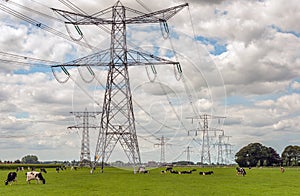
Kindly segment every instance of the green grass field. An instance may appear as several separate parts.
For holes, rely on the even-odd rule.
[[[152,195],[178,195],[182,196],[189,195],[255,195],[273,195],[300,195],[300,185],[299,187],[300,172],[299,168],[286,168],[285,173],[281,173],[279,168],[261,168],[246,169],[247,175],[244,177],[236,175],[235,168],[201,168],[193,167],[198,170],[192,174],[160,174],[161,168],[150,170],[150,174],[134,174],[130,171],[114,168],[105,168],[104,174],[97,171],[93,174],[90,174],[88,169],[82,169],[75,171],[68,170],[56,173],[54,168],[47,169],[48,173],[43,175],[46,180],[46,184],[37,184],[33,180],[30,185],[26,183],[25,171],[18,172],[18,183],[11,185],[4,185],[9,170],[0,170],[0,179],[4,182],[0,186],[0,195],[7,196],[11,195],[16,196],[54,195],[59,196],[64,195],[73,196],[78,195],[87,196],[94,195],[92,196],[101,195],[105,196],[112,195]],[[200,176],[198,171],[207,171],[213,170],[215,174],[208,176]],[[175,168],[180,171],[186,168]]]

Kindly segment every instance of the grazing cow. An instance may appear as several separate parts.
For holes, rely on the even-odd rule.
[[[72,166],[71,169],[72,170],[77,170],[77,167]]]
[[[145,170],[143,171],[139,171],[139,173],[144,173],[142,174],[150,173],[150,171],[149,170]]]
[[[30,183],[31,180],[36,180],[38,184],[40,180],[41,181],[42,181],[43,184],[45,184],[45,180],[42,175],[41,172],[31,171],[32,172],[28,172],[26,173],[27,179],[26,178],[27,183]]]
[[[139,167],[138,172],[141,173],[145,173],[143,174],[147,173],[151,173],[149,171],[144,168],[146,167]]]
[[[286,172],[284,171],[286,170],[282,167],[280,167],[281,174],[282,173]]]
[[[241,167],[237,167],[236,169],[237,173],[237,175],[240,175],[245,176],[246,174],[246,173],[245,169]]]
[[[161,169],[161,174],[166,174],[167,172],[168,171],[162,170]]]
[[[56,167],[56,172],[59,173],[60,168],[58,167]]]
[[[192,170],[187,170],[189,171],[181,171],[180,174],[192,174]]]
[[[16,172],[21,171],[25,170],[24,169],[23,167],[17,167],[16,170]]]
[[[179,174],[181,173],[175,170],[170,170],[170,173],[175,174]]]
[[[170,171],[173,170],[173,167],[169,166],[166,168],[166,171]]]
[[[5,180],[5,185],[9,185],[7,184],[10,183],[10,185],[14,182],[18,181],[17,180],[17,173],[15,172],[9,172],[8,177],[7,175],[7,180]]]
[[[200,175],[210,175],[215,173],[213,171],[209,171],[207,172],[199,172]]]
[[[46,169],[44,168],[40,168],[40,172],[43,173],[41,172],[47,173]]]
[[[191,169],[193,170],[181,171],[180,174],[192,174],[193,171],[196,171],[196,169]]]

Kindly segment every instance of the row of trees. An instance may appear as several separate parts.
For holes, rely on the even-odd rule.
[[[34,164],[39,163],[38,158],[36,155],[28,155],[24,156],[20,161],[19,159],[14,161],[1,161],[0,159],[0,164],[11,164],[13,163],[18,164],[25,163],[30,164]]]
[[[251,143],[249,144],[238,151],[235,156],[235,161],[237,162],[239,166],[244,167],[266,166],[299,166],[300,164],[300,146],[293,146],[291,145],[286,147],[282,153],[281,156],[271,147],[266,147],[259,143]]]

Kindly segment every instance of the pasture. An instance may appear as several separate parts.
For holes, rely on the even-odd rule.
[[[26,183],[25,171],[18,171],[18,182],[14,184],[5,186],[4,182],[6,179],[8,172],[13,170],[0,170],[0,178],[3,182],[0,186],[0,195],[10,196],[11,195],[16,196],[55,195],[59,196],[66,195],[90,196],[102,195],[106,196],[113,195],[136,195],[140,196],[145,195],[153,196],[174,195],[242,195],[299,195],[300,191],[299,181],[300,177],[300,172],[299,168],[286,168],[285,172],[281,173],[279,168],[260,168],[246,169],[247,174],[245,177],[236,175],[235,168],[204,168],[193,167],[189,168],[173,168],[179,171],[194,169],[198,170],[190,174],[161,174],[160,171],[166,168],[160,168],[152,169],[149,174],[134,174],[130,171],[114,168],[105,168],[104,173],[100,173],[98,169],[94,174],[90,174],[88,169],[79,169],[76,171],[71,171],[69,167],[67,170],[56,173],[54,168],[47,168],[47,173],[43,175],[46,180],[46,184],[37,184],[33,180],[30,185]],[[199,171],[208,171],[213,170],[215,174],[205,176],[199,175]]]

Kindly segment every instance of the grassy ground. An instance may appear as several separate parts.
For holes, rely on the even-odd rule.
[[[7,170],[0,170],[0,178],[4,184],[0,186],[0,195],[10,196],[9,195],[19,196],[52,195],[61,196],[66,195],[70,196],[111,195],[149,195],[153,196],[157,195],[161,196],[166,195],[178,195],[182,196],[187,195],[256,195],[299,195],[300,191],[299,181],[300,175],[300,170],[297,168],[286,168],[285,173],[280,173],[279,168],[254,168],[250,170],[246,169],[247,175],[244,177],[236,175],[235,168],[197,168],[196,172],[192,174],[177,175],[175,174],[160,174],[161,169],[152,169],[149,174],[134,174],[130,171],[113,168],[106,168],[103,174],[98,172],[90,175],[89,170],[85,169],[74,171],[67,170],[56,173],[54,168],[49,168],[47,174],[43,174],[46,180],[46,184],[38,184],[32,181],[30,185],[26,183],[26,179],[25,172],[18,172],[18,180],[17,184],[5,186],[4,181],[9,171]],[[210,176],[200,176],[198,171],[207,171],[212,169],[215,173]],[[179,171],[185,168],[175,168]]]

